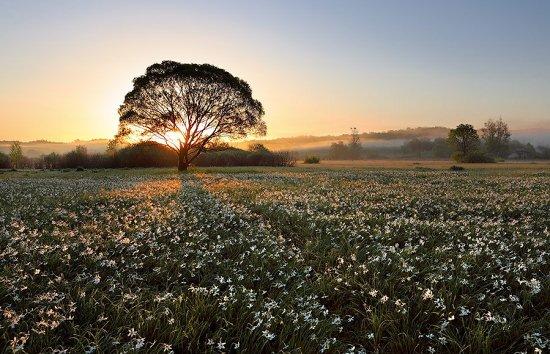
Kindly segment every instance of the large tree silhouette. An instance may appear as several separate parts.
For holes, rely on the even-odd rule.
[[[241,138],[250,133],[264,135],[267,127],[262,119],[264,113],[261,103],[253,98],[251,89],[247,83],[224,70],[208,64],[183,64],[172,61],[164,61],[147,67],[145,74],[134,79],[132,90],[126,94],[124,102],[119,109],[120,122],[118,138],[133,135],[152,140],[160,140],[179,154],[178,170],[186,170],[190,163],[207,147],[208,143],[220,138]]]

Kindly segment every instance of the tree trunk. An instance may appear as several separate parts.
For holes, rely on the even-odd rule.
[[[178,156],[178,171],[186,171],[187,169],[189,164],[187,160],[187,153],[182,149],[180,149]]]

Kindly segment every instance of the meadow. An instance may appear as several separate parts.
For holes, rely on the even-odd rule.
[[[71,172],[51,171],[7,172],[0,174],[0,352],[221,352],[362,353],[419,352],[438,353],[547,352],[550,347],[550,169],[548,164],[531,164],[450,171],[444,163],[418,165],[407,162],[382,166],[374,164],[340,164],[287,168],[200,168],[181,175],[170,169],[137,169]]]

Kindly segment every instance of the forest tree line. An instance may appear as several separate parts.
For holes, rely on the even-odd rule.
[[[12,169],[27,168],[50,169],[83,168],[119,168],[142,167],[176,167],[178,163],[178,157],[177,153],[165,145],[151,141],[134,144],[117,149],[112,147],[104,153],[89,153],[86,147],[80,145],[71,151],[64,154],[52,153],[33,158],[24,156],[20,144],[16,142],[12,144],[9,154],[0,153],[0,169],[14,168]],[[194,161],[194,166],[293,166],[296,161],[293,154],[289,152],[272,152],[260,144],[252,144],[248,150],[237,149],[224,144],[213,144]]]

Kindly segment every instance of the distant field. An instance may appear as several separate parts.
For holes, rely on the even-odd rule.
[[[448,171],[449,162],[378,161],[324,162],[320,165],[300,165],[293,168],[203,168],[181,176],[170,169],[103,170],[78,172],[42,171],[3,172],[0,176],[0,352],[20,349],[29,352],[63,350],[74,352],[342,352],[520,352],[547,351],[550,345],[550,166],[548,162],[469,165],[461,172]]]
[[[305,167],[316,167],[339,168],[386,168],[413,169],[423,167],[438,169],[447,169],[454,164],[465,168],[474,170],[479,169],[550,169],[550,161],[546,160],[526,161],[517,161],[497,163],[475,163],[461,164],[446,160],[386,160],[358,160],[354,161],[346,160],[322,160],[320,164],[316,165],[310,165],[300,162],[298,166]]]

